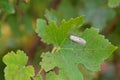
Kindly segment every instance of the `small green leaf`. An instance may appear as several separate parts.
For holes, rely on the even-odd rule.
[[[19,50],[15,53],[17,53],[16,55],[13,51],[8,53],[8,54],[4,56],[3,61],[7,66],[8,64],[8,66],[12,64],[20,66],[25,66],[27,63],[28,58],[24,52]],[[22,59],[22,60],[21,61],[21,59]]]
[[[80,17],[78,17],[74,19],[73,18],[68,21],[62,20],[61,24],[58,28],[55,22],[54,21],[50,21],[48,25],[47,25],[45,20],[41,19],[38,19],[37,22],[37,27],[36,31],[40,37],[41,37],[43,42],[45,42],[49,44],[52,44],[56,46],[60,46],[64,41],[70,34],[73,34],[73,32],[76,33],[79,27],[83,24],[84,20],[82,19],[85,17],[82,16]]]
[[[22,79],[26,80],[30,80],[31,79],[29,78],[34,76],[34,68],[31,66],[25,66],[27,63],[28,58],[24,52],[20,50],[19,49],[16,53],[16,55],[14,52],[10,52],[6,55],[3,57],[3,62],[7,65],[4,71],[5,73],[5,79],[8,80],[24,80]]]
[[[109,0],[108,2],[108,6],[112,7],[116,7],[120,5],[120,0]]]

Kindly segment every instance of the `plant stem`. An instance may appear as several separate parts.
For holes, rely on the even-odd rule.
[[[52,54],[56,52],[61,48],[59,47],[54,47],[52,51],[51,52]]]

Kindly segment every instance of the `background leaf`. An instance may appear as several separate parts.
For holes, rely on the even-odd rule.
[[[116,7],[120,5],[120,0],[109,0],[108,2],[108,6],[112,7]]]
[[[9,14],[15,13],[14,7],[12,3],[11,3],[7,0],[0,0],[0,6],[4,12],[8,13]]]
[[[16,52],[16,54],[13,52],[11,52],[4,56],[3,61],[7,66],[6,67],[4,71],[5,71],[5,80],[21,80],[26,79],[24,80],[29,80],[31,79],[29,78],[34,76],[34,68],[31,66],[25,66],[27,62],[28,58],[24,52],[19,50]]]
[[[106,2],[101,0],[96,0],[98,1],[94,0],[82,0],[81,3],[82,8],[80,10],[79,14],[81,15],[85,15],[85,23],[89,23],[92,24],[93,27],[98,28],[101,30],[103,30],[105,27],[107,23],[108,22],[112,20],[115,16],[116,13],[115,12],[113,9],[107,7]]]

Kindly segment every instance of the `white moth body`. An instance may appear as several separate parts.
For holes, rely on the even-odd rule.
[[[82,38],[72,35],[70,36],[70,40],[71,40],[78,43],[85,45],[86,43],[86,41]]]

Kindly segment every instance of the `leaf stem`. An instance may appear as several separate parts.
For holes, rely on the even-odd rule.
[[[60,47],[54,47],[51,52],[53,54],[60,50]]]

